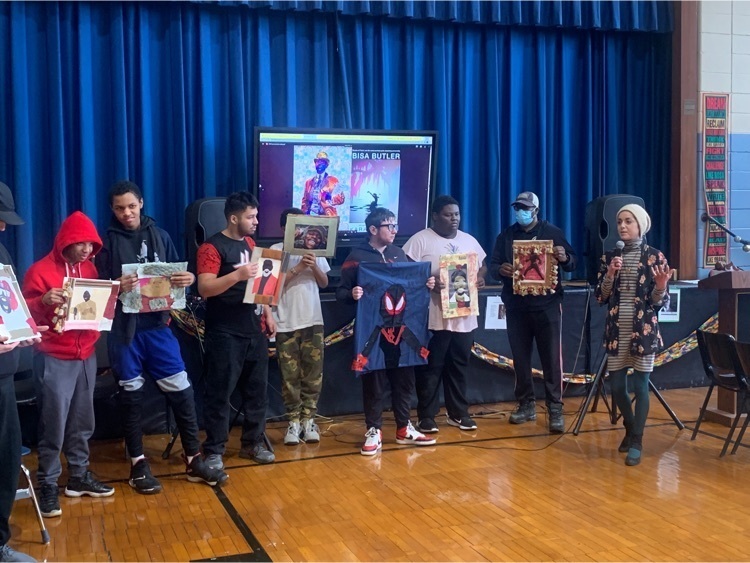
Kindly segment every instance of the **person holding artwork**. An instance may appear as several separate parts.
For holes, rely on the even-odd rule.
[[[9,521],[18,486],[21,458],[21,430],[16,402],[14,375],[18,369],[20,353],[18,348],[38,343],[40,339],[34,339],[6,344],[7,337],[0,335],[0,561],[15,562],[35,562],[35,559],[10,547],[11,531]],[[7,225],[22,225],[25,221],[16,213],[13,196],[8,186],[0,181],[0,232],[5,231]],[[12,266],[13,262],[5,246],[0,242],[0,263]]]
[[[38,468],[37,479],[40,490],[39,503],[43,517],[56,517],[62,514],[59,499],[58,480],[62,472],[60,456],[64,452],[68,470],[68,481],[63,493],[69,497],[107,497],[114,494],[114,488],[99,481],[89,469],[89,441],[95,428],[94,405],[94,392],[97,367],[95,347],[100,335],[97,330],[73,330],[62,332],[51,330],[42,334],[42,342],[36,346],[34,361],[34,374],[39,416]],[[64,220],[55,238],[52,250],[43,258],[32,265],[24,277],[22,290],[32,316],[37,324],[54,326],[61,307],[68,301],[63,288],[65,278],[97,279],[97,270],[91,259],[102,249],[102,241],[92,221],[79,210]],[[78,305],[80,315],[89,314],[85,304],[90,302],[90,294],[86,290],[83,303]]]
[[[330,161],[326,152],[317,152],[314,162],[316,175],[306,181],[301,204],[303,214],[312,215],[337,216],[336,206],[344,204],[345,197],[344,193],[334,193],[339,183],[338,178],[329,175],[326,171],[329,165]]]
[[[276,288],[278,278],[272,274],[273,272],[273,261],[269,259],[264,259],[260,277],[256,277],[253,286],[253,293],[264,295],[274,295]]]
[[[259,265],[248,260],[256,244],[251,237],[255,232],[258,224],[258,200],[249,192],[236,192],[227,197],[224,209],[227,226],[200,246],[197,255],[198,291],[206,301],[205,334],[205,377],[204,418],[206,433],[203,449],[208,464],[215,468],[222,468],[229,428],[230,398],[236,388],[241,392],[243,417],[240,456],[262,464],[275,462],[275,455],[264,445],[268,374],[268,338],[276,333],[276,324],[269,307],[243,302],[248,281],[256,276]],[[268,259],[262,267],[270,272],[271,264]]]
[[[123,413],[125,441],[131,465],[129,484],[137,493],[154,495],[162,490],[161,483],[152,474],[143,450],[142,431],[142,408],[144,397],[144,374],[149,373],[169,402],[180,434],[187,479],[192,482],[202,482],[212,486],[222,485],[229,477],[222,471],[209,467],[201,455],[193,390],[182,359],[178,341],[168,325],[170,317],[169,311],[127,314],[123,311],[119,301],[108,342],[108,353],[120,387],[119,398]],[[110,206],[113,214],[101,252],[96,261],[100,278],[120,280],[120,293],[132,291],[139,282],[137,273],[122,274],[122,264],[166,261],[170,263],[180,260],[169,234],[157,226],[154,220],[142,213],[143,199],[139,187],[133,182],[126,180],[115,183],[109,190]],[[192,284],[195,278],[189,271],[173,273],[170,278],[173,287],[186,287]]]
[[[396,424],[396,443],[401,444],[410,444],[423,446],[435,444],[435,440],[427,436],[415,429],[410,419],[410,409],[411,397],[414,390],[414,368],[410,366],[367,371],[361,374],[366,428],[365,441],[361,449],[361,455],[370,456],[377,454],[382,449],[382,421],[383,401],[387,392],[387,385],[390,384],[393,411]],[[388,209],[380,207],[368,215],[365,220],[369,239],[353,249],[342,266],[340,286],[336,290],[337,301],[349,305],[355,304],[364,294],[363,288],[356,283],[359,264],[363,262],[378,262],[389,263],[410,261],[403,250],[393,244],[398,228],[395,215]],[[435,286],[435,278],[431,277],[426,280],[426,285],[430,290]]]
[[[497,236],[490,264],[490,274],[503,282],[502,300],[506,307],[507,333],[514,363],[515,379],[515,396],[519,404],[509,418],[511,424],[519,424],[536,420],[536,406],[531,365],[532,347],[535,340],[544,376],[549,432],[563,433],[565,429],[562,396],[563,375],[561,342],[563,289],[561,283],[561,271],[572,272],[576,265],[576,255],[561,230],[547,221],[539,220],[539,200],[536,194],[528,191],[520,193],[512,204],[515,214],[516,221]],[[516,295],[513,290],[513,241],[552,240],[554,244],[551,259],[556,260],[559,266],[554,292],[542,295]],[[537,255],[525,269],[541,275],[539,264],[541,257]]]
[[[309,443],[320,442],[320,431],[314,419],[317,412],[317,405],[322,386],[324,353],[324,327],[319,289],[327,287],[330,267],[325,257],[316,257],[312,252],[302,256],[290,255],[286,280],[275,311],[277,355],[282,382],[282,395],[289,423],[284,440],[285,445],[295,445],[302,441]],[[288,214],[301,214],[300,209],[290,208],[281,212],[280,227],[285,230]],[[283,242],[270,247],[275,250],[283,250]]]
[[[469,414],[469,404],[467,398],[467,382],[471,350],[474,340],[474,332],[478,325],[476,316],[465,316],[443,319],[441,297],[442,284],[438,281],[431,295],[429,310],[429,328],[432,333],[429,348],[428,365],[416,368],[417,411],[419,419],[418,428],[424,433],[437,433],[439,429],[436,420],[440,407],[439,393],[441,382],[444,390],[447,424],[463,430],[473,430],[478,427]],[[435,198],[431,210],[431,227],[418,232],[409,239],[404,246],[404,251],[414,261],[430,261],[433,275],[439,280],[440,255],[471,253],[476,253],[479,268],[476,280],[471,280],[478,289],[484,287],[486,268],[483,263],[486,255],[480,244],[474,237],[458,228],[460,223],[460,208],[457,200],[447,194]],[[451,281],[462,290],[455,295],[456,302],[470,307],[470,294],[468,290],[468,273],[456,269]]]
[[[605,323],[604,346],[608,355],[607,363],[613,399],[620,410],[626,432],[618,450],[627,453],[625,464],[629,466],[639,465],[641,459],[642,439],[649,408],[649,376],[653,370],[654,356],[663,344],[657,317],[659,307],[669,307],[668,282],[673,272],[662,252],[645,244],[642,237],[650,230],[651,220],[645,209],[635,203],[622,206],[617,215],[618,234],[625,245],[621,252],[612,249],[602,257],[595,293],[598,302],[609,307]],[[629,387],[635,395],[635,409],[630,397]],[[632,375],[628,375],[629,368],[633,369]]]
[[[82,320],[96,320],[97,311],[95,302],[91,301],[91,293],[86,289],[83,294],[83,301],[74,307],[74,318]]]

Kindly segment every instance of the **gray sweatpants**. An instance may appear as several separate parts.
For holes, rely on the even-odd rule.
[[[39,484],[56,484],[62,472],[60,453],[64,453],[67,461],[69,477],[82,477],[89,468],[89,448],[88,441],[94,430],[95,424],[93,401],[96,373],[96,358],[94,353],[87,360],[61,360],[39,352],[34,359],[34,373],[39,411],[39,432],[37,480]]]

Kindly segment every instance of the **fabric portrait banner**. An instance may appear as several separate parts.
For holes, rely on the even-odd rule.
[[[357,303],[357,314],[354,333],[356,357],[351,368],[355,371],[364,372],[390,368],[427,364],[427,345],[429,341],[428,318],[430,295],[426,283],[430,275],[431,264],[427,262],[405,263],[360,263],[358,269],[358,285],[363,288],[363,296]]]
[[[703,94],[703,149],[702,170],[704,181],[705,202],[708,215],[729,229],[728,218],[728,128],[729,94]],[[703,268],[712,268],[717,262],[728,262],[729,242],[727,234],[711,222],[706,222],[704,245]]]

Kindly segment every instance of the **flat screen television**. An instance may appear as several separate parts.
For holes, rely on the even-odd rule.
[[[335,215],[339,217],[338,243],[345,247],[361,241],[366,230],[364,221],[370,211],[380,205],[396,213],[399,229],[397,240],[402,241],[427,226],[434,179],[437,133],[433,131],[397,131],[259,128],[255,129],[254,185],[259,202],[261,220],[256,235],[259,241],[284,239],[278,218],[285,208],[296,207],[311,215]]]

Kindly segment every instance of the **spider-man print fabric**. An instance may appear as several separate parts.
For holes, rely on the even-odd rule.
[[[426,283],[430,275],[430,262],[390,263],[366,263],[359,263],[357,284],[363,288],[363,295],[357,304],[357,314],[354,333],[356,358],[351,369],[360,372],[427,364],[427,345],[430,337],[427,327],[430,295]]]

